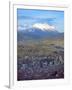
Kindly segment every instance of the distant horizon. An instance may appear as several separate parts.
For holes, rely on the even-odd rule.
[[[60,11],[56,10],[58,11],[54,10],[39,10],[25,9],[19,9],[18,7],[17,12],[17,29],[19,30],[23,30],[21,29],[25,30],[31,28],[36,28],[44,30],[44,29],[46,30],[50,29],[48,30],[56,30],[61,33],[64,33],[64,11]]]

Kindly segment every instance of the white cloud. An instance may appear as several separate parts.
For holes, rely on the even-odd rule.
[[[19,30],[24,30],[25,28],[19,25],[17,28]]]
[[[55,30],[55,26],[47,24],[48,23],[35,23],[35,25],[34,23],[32,27],[35,28],[41,29],[43,31],[50,31],[48,30],[54,31]]]
[[[27,24],[23,24],[25,25],[18,25],[17,28],[19,30],[26,30],[32,27]]]

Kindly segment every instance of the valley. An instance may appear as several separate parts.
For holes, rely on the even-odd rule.
[[[17,46],[17,50],[18,54],[17,55],[17,66],[18,72],[17,72],[19,82],[21,80],[30,80],[45,79],[51,79],[60,78],[64,78],[64,41],[63,37],[59,37],[57,38],[48,38],[38,39],[34,39],[22,40],[18,41]]]

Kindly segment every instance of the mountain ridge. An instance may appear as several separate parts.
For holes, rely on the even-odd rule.
[[[48,30],[50,31],[43,31],[39,29],[29,28],[31,29],[22,30],[18,30],[17,33],[17,39],[18,41],[22,40],[20,41],[24,40],[28,40],[33,39],[37,40],[37,39],[50,38],[59,38],[64,37],[64,33],[61,33],[55,30],[53,31]]]

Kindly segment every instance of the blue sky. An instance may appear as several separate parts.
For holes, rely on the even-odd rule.
[[[31,10],[27,9],[17,9],[17,19],[18,27],[21,27],[17,29],[19,29],[23,28],[24,29],[29,28],[33,28],[31,27],[35,24],[40,24],[38,23],[45,25],[46,24],[47,26],[47,24],[51,26],[54,26],[56,28],[53,28],[60,32],[64,32],[64,11],[60,11],[50,10],[33,10],[29,9]]]

